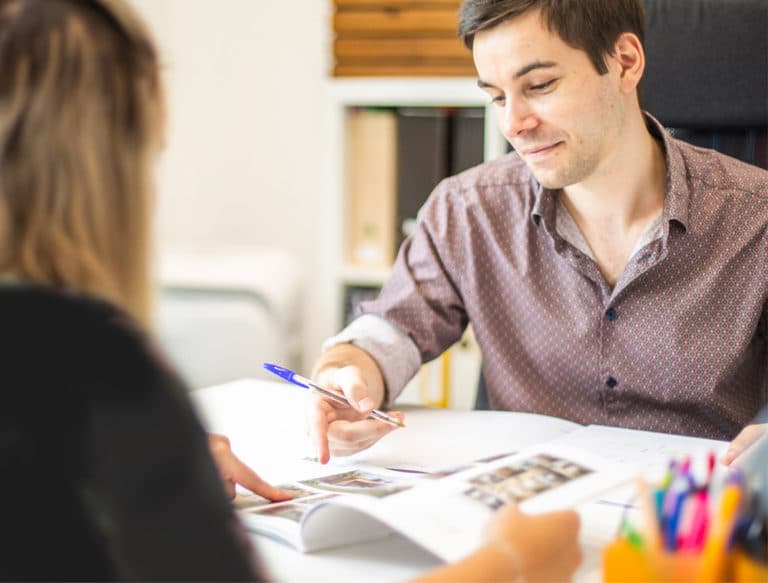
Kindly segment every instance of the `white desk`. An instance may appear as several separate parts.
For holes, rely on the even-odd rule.
[[[223,433],[230,438],[235,453],[270,482],[279,483],[289,478],[274,471],[281,457],[315,455],[304,433],[304,410],[306,403],[304,392],[281,381],[243,380],[194,391],[191,395],[209,431]],[[306,554],[300,553],[285,545],[264,537],[254,536],[253,540],[263,566],[275,582],[333,581],[339,583],[364,581],[373,583],[404,581],[440,564],[440,560],[403,538],[392,536],[381,540]],[[596,453],[617,459],[625,456],[641,463],[650,474],[664,467],[667,453],[690,453],[697,456],[713,447],[720,451],[725,447],[725,443],[674,436],[637,432],[633,439],[624,441],[618,453],[616,443],[579,443],[578,435],[569,433],[569,444],[587,446]],[[576,582],[600,582],[600,549],[614,538],[624,509],[614,502],[630,499],[631,491],[625,488],[609,498],[609,502],[593,501],[577,508],[582,518],[581,539],[585,559],[576,576]],[[419,434],[419,438],[438,451],[446,449],[445,434],[436,429],[435,435]],[[516,448],[525,445],[523,431],[514,434],[514,428],[505,427],[504,438]],[[462,427],[451,428],[455,439],[461,439]],[[499,431],[499,424],[489,425],[491,431]],[[506,414],[495,411],[494,420]],[[385,439],[374,447],[386,447]]]

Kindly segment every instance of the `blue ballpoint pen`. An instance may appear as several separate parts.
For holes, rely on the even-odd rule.
[[[318,384],[313,381],[279,365],[268,363],[263,364],[265,369],[285,380],[303,388],[311,390],[322,395],[322,396],[346,405],[351,406],[347,398],[340,394]],[[374,408],[368,416],[368,418],[376,419],[393,425],[397,427],[405,427],[405,424],[400,420]]]

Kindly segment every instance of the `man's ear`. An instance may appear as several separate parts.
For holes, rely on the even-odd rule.
[[[644,72],[645,64],[645,56],[642,44],[636,34],[627,32],[621,34],[614,45],[614,51],[613,58],[620,68],[620,77],[619,81],[621,90],[628,93],[637,89]]]

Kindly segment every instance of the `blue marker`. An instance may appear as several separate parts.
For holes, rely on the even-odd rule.
[[[340,394],[320,385],[309,379],[299,375],[293,371],[275,364],[265,363],[263,365],[265,369],[274,374],[287,381],[303,388],[311,390],[327,398],[346,405],[351,406],[347,398]],[[393,425],[397,427],[405,427],[404,423],[400,420],[374,408],[368,416],[368,418],[376,419]]]

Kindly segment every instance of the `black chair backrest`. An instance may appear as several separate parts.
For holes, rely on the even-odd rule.
[[[643,107],[658,119],[678,137],[694,144],[715,149],[749,163],[768,168],[768,0],[645,0],[647,20],[645,47],[647,62],[641,89]]]

